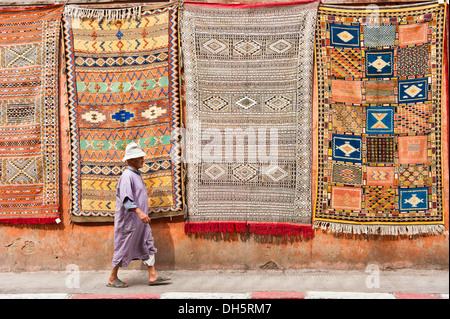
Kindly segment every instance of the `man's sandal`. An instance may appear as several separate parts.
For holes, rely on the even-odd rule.
[[[107,287],[120,288],[126,288],[130,286],[128,284],[123,282],[119,279],[117,279],[113,284],[109,283],[106,285]]]
[[[149,282],[149,286],[162,284],[163,283],[167,281],[169,281],[172,279],[169,277],[159,275],[157,279],[151,282]]]

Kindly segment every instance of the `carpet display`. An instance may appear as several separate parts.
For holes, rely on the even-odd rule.
[[[314,226],[338,232],[364,234],[399,235],[434,234],[444,231],[443,208],[443,166],[442,139],[447,133],[447,119],[442,116],[443,72],[444,59],[443,55],[445,16],[446,8],[444,4],[427,4],[419,6],[398,6],[373,10],[332,6],[320,7],[317,21],[316,44],[318,79],[318,178],[317,199],[314,216]]]
[[[147,154],[144,166],[141,170],[144,181],[152,191],[149,195],[149,215],[153,218],[182,214],[179,80],[177,23],[178,19],[178,3],[158,8],[139,7],[126,9],[90,9],[67,6],[65,12],[65,36],[67,61],[72,167],[71,185],[72,197],[71,220],[81,222],[113,220],[115,208],[117,182],[126,164],[122,160],[126,145],[134,140]]]
[[[61,18],[63,6],[58,5],[18,9],[0,9],[0,223],[27,224],[54,223],[59,217],[59,145],[58,98],[58,70]]]
[[[312,87],[314,36],[318,2],[298,1],[286,4],[247,4],[241,5],[184,3],[181,18],[181,34],[186,84],[186,137],[187,183],[186,188],[187,220],[185,226],[186,233],[247,231],[258,234],[270,234],[286,236],[312,236],[311,168],[312,130]]]

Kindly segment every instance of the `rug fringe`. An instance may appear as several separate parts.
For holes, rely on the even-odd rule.
[[[309,238],[314,235],[314,231],[311,225],[299,225],[287,223],[265,223],[243,222],[185,222],[185,233],[188,234],[195,233],[222,232],[226,233],[237,232],[248,232],[260,235],[274,235],[291,237],[294,236]]]
[[[15,224],[13,225],[22,224],[41,224],[56,223],[57,218],[59,217],[50,217],[48,218],[22,218],[6,219],[0,220],[0,223],[7,224]]]
[[[353,224],[335,223],[323,221],[315,221],[313,225],[314,229],[330,230],[331,232],[348,234],[369,235],[380,235],[384,236],[389,235],[393,236],[404,235],[435,235],[442,234],[445,230],[445,225],[375,225]]]
[[[141,17],[142,6],[133,7],[129,8],[117,9],[95,9],[81,8],[74,6],[66,6],[64,11],[64,15],[73,18],[83,19],[84,18],[90,19],[95,18],[100,20],[105,19],[109,21],[114,21],[134,18],[135,19]]]

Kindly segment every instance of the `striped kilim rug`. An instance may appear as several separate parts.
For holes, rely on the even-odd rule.
[[[186,199],[188,212],[185,233],[249,231],[253,233],[308,237],[312,234],[311,176],[312,122],[312,89],[314,33],[318,2],[299,1],[293,3],[234,5],[184,3],[181,19],[181,32],[186,82],[186,146],[187,174]]]
[[[177,32],[178,4],[155,9],[140,7],[125,9],[85,9],[67,5],[65,12],[65,37],[67,53],[68,84],[72,166],[72,204],[71,217],[73,221],[86,222],[112,220],[115,210],[116,184],[126,164],[122,160],[126,145],[132,141],[136,142],[147,154],[142,172],[144,181],[153,192],[149,195],[149,212],[151,217],[160,217],[180,214],[182,208],[181,185],[180,122],[178,47]]]
[[[52,223],[59,217],[59,138],[58,109],[58,68],[62,6],[47,6],[18,9],[0,9],[0,223]]]
[[[317,25],[316,41],[319,91],[318,110],[318,188],[315,215],[315,226],[330,229],[336,232],[393,235],[435,234],[444,231],[443,208],[443,167],[448,161],[442,154],[443,139],[447,133],[447,118],[443,116],[446,106],[442,104],[443,85],[445,5],[430,4],[419,6],[403,6],[384,8],[374,7],[372,11],[325,6],[320,8]]]

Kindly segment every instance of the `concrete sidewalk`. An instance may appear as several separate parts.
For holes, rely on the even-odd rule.
[[[410,269],[391,271],[372,269],[368,271],[290,270],[226,271],[187,271],[183,270],[171,271],[159,271],[160,274],[173,277],[171,283],[157,286],[148,286],[146,283],[148,279],[146,270],[119,270],[119,277],[131,287],[119,289],[106,287],[109,271],[79,271],[75,268],[68,271],[52,271],[11,273],[0,273],[0,299],[12,298],[53,299],[85,299],[89,298],[104,299],[219,299],[323,299],[372,299],[429,298],[448,299],[449,289],[449,270],[414,270]]]

